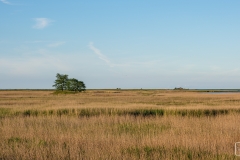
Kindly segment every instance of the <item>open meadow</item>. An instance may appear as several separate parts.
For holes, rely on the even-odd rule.
[[[234,154],[234,143],[240,141],[240,93],[226,93],[212,94],[207,92],[166,90],[88,90],[82,93],[70,94],[58,94],[53,91],[35,91],[25,90],[17,91],[0,91],[0,159],[70,159],[127,159],[131,160],[138,159],[200,159],[204,160],[209,159],[239,159]]]

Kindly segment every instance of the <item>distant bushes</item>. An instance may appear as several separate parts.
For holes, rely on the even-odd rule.
[[[230,110],[224,109],[201,109],[193,110],[189,110],[185,109],[187,110],[168,110],[166,113],[166,115],[170,115],[185,116],[198,117],[209,116],[213,117],[211,116],[225,115],[229,114],[231,112],[239,113],[240,111],[240,109],[234,109]]]
[[[207,116],[212,117],[222,115],[227,115],[231,113],[235,113],[238,114],[240,113],[240,109],[198,109],[194,110],[180,109],[173,110],[155,109],[125,109],[103,108],[95,108],[77,109],[71,108],[73,109],[66,109],[44,110],[36,110],[31,109],[20,111],[15,111],[10,109],[0,108],[0,118],[16,116],[25,116],[23,117],[38,116],[70,116],[87,117],[98,116],[102,115],[109,116],[132,116],[139,117],[137,116],[146,117],[167,116],[173,116],[202,117]]]

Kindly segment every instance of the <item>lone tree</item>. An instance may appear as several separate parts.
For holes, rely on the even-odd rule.
[[[69,79],[68,77],[69,76],[65,74],[61,74],[57,73],[55,82],[56,83],[52,86],[56,88],[56,90],[61,90],[61,91],[65,90],[72,91],[78,92],[76,91],[82,92],[80,91],[85,91],[86,86],[85,85],[83,81],[78,81],[77,79],[73,78]]]

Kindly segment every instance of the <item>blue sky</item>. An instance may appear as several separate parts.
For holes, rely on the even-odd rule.
[[[0,0],[0,89],[47,89],[52,87],[57,73],[68,74],[70,78],[76,78],[85,82],[87,88],[128,88],[171,89],[175,87],[181,87],[193,89],[214,88],[240,88],[240,66],[239,62],[240,56],[240,0],[218,0],[148,0],[128,0],[114,1],[110,0],[66,1],[53,0],[49,1],[43,0],[39,1],[27,0]]]

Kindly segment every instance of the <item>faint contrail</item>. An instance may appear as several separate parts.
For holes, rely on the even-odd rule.
[[[89,47],[100,59],[104,61],[109,65],[112,67],[113,65],[108,59],[106,56],[101,53],[101,51],[94,46],[93,47],[93,43],[91,41],[88,46],[89,46]]]

